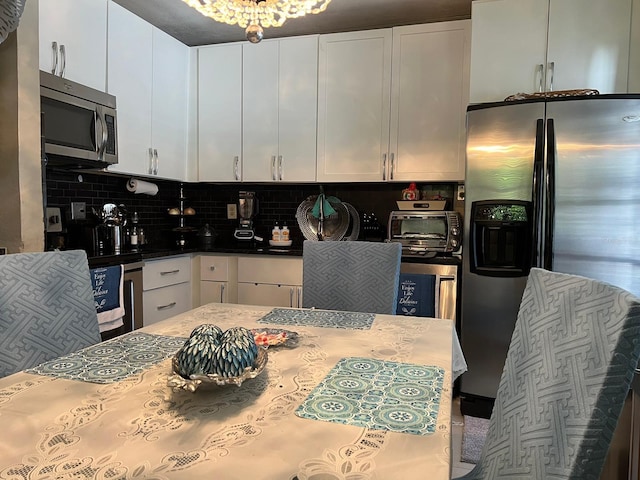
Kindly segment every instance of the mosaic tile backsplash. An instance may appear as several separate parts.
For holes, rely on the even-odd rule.
[[[129,212],[138,212],[140,223],[145,229],[150,246],[162,248],[174,246],[174,237],[170,231],[179,224],[177,217],[168,215],[167,209],[179,206],[180,182],[160,179],[151,179],[159,188],[158,194],[154,196],[132,194],[126,188],[127,176],[84,172],[80,173],[51,169],[47,169],[47,207],[61,207],[64,217],[72,202],[85,202],[89,213],[93,207],[98,210],[106,203],[124,204]],[[227,220],[227,204],[237,204],[239,190],[254,191],[259,201],[259,210],[254,222],[256,233],[268,238],[274,222],[288,225],[294,242],[302,242],[303,237],[297,226],[295,216],[298,205],[309,196],[318,194],[320,186],[316,184],[244,184],[183,183],[183,193],[186,198],[185,207],[192,207],[197,212],[195,216],[186,218],[186,224],[199,229],[207,223],[213,228],[221,239],[230,238],[238,220]],[[353,205],[360,213],[374,213],[385,231],[388,215],[396,206],[395,201],[400,199],[405,183],[359,183],[355,184],[323,184],[325,192]],[[430,185],[418,185],[423,193],[431,193],[448,198],[455,209],[461,208],[454,201],[455,184],[443,183]]]

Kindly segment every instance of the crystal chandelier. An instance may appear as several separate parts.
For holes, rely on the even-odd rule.
[[[323,12],[327,7],[331,0],[182,0],[186,3],[204,15],[217,21],[245,28],[246,38],[253,43],[258,43],[263,37],[263,28],[274,27],[279,27],[289,18],[301,17],[307,14],[315,14]]]

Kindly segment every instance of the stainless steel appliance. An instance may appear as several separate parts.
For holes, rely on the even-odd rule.
[[[461,247],[461,240],[462,228],[459,214],[455,211],[405,210],[391,212],[388,223],[388,241],[399,242],[403,245],[403,253],[412,253],[459,252]]]
[[[234,238],[241,240],[252,240],[255,236],[255,232],[253,226],[253,219],[257,212],[258,204],[254,192],[240,191],[238,204],[239,224],[234,233]]]
[[[47,157],[47,165],[75,168],[89,168],[100,169],[118,163],[116,101],[114,96],[45,72],[40,70],[40,85],[42,124],[42,133],[44,137],[44,152]]]
[[[640,188],[640,95],[599,95],[509,102],[469,106],[467,114],[467,157],[462,288],[462,345],[469,368],[461,380],[461,410],[466,414],[485,416],[490,415],[529,269],[533,266],[600,279],[640,295]]]

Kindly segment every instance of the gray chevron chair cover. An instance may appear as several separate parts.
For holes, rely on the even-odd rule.
[[[595,280],[538,269],[532,269],[523,295],[480,462],[463,479],[549,479],[598,480],[640,355],[640,299],[623,290]]]
[[[307,241],[303,245],[303,306],[322,309],[387,314],[395,314],[397,300],[401,254],[401,245],[397,243],[335,241]]]
[[[86,253],[82,251],[66,251],[62,252],[28,253],[0,256],[0,378],[99,342],[100,336]]]

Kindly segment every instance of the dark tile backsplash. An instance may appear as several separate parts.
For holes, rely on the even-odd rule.
[[[179,206],[181,182],[158,179],[148,180],[158,184],[158,195],[133,194],[126,189],[126,182],[131,177],[84,172],[80,173],[47,169],[47,207],[61,207],[64,216],[73,201],[86,202],[88,212],[93,208],[99,211],[104,203],[124,204],[129,213],[138,212],[141,226],[145,228],[150,246],[163,248],[176,245],[177,235],[172,229],[179,226],[179,217],[168,215],[167,209]],[[227,204],[237,203],[239,190],[254,191],[259,202],[258,213],[254,222],[257,234],[269,238],[271,228],[275,222],[289,226],[293,241],[301,241],[302,237],[295,218],[298,205],[309,196],[319,194],[320,185],[314,184],[243,184],[182,183],[185,205],[196,210],[196,216],[185,217],[185,225],[200,229],[206,222],[216,231],[221,240],[230,239],[238,220],[227,220]],[[395,201],[401,198],[401,191],[408,186],[402,183],[359,183],[355,184],[323,184],[325,192],[353,205],[360,213],[374,213],[384,227],[389,213],[396,208]],[[427,194],[439,195],[450,200],[446,208],[460,209],[455,200],[455,184],[443,183],[418,186]]]

